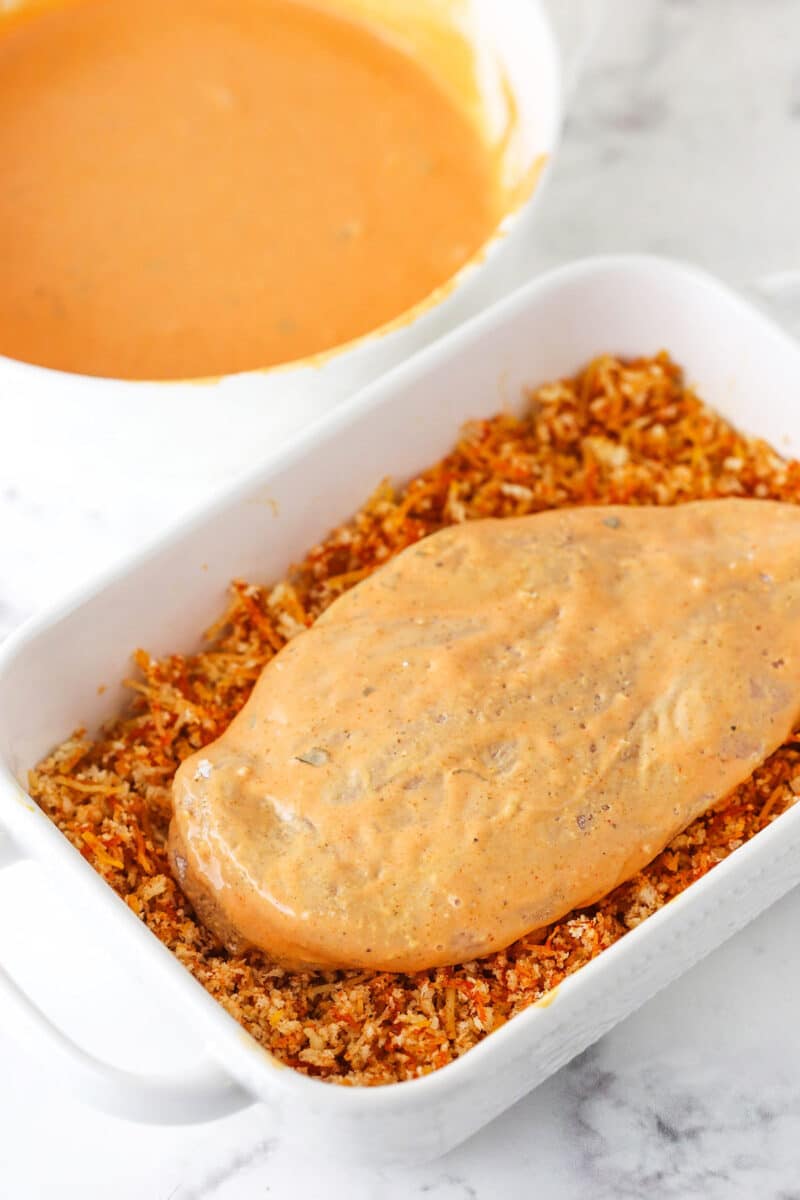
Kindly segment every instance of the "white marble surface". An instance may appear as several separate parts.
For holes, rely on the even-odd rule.
[[[257,1107],[204,1128],[158,1129],[135,1126],[90,1112],[54,1089],[46,1071],[21,1048],[13,1015],[0,1008],[0,1195],[28,1200],[50,1196],[158,1200],[346,1197],[350,1200],[427,1196],[439,1200],[590,1197],[595,1200],[635,1197],[797,1199],[800,1195],[800,941],[800,895],[796,892],[469,1143],[434,1165],[403,1173],[320,1166],[312,1152],[294,1152]],[[540,269],[598,251],[648,250],[692,259],[732,282],[800,334],[800,5],[791,0],[612,0],[576,92],[560,158],[540,210],[535,261]],[[36,445],[14,443],[14,406],[0,395],[4,452],[0,477],[0,633],[143,539],[187,503],[191,497],[136,489],[135,464],[120,464],[118,489],[93,490],[91,479],[68,491],[51,489],[36,474]],[[105,1015],[115,997],[132,1006],[130,981],[108,960],[105,948],[85,944],[80,950],[98,982],[89,997],[53,955],[54,921],[63,962],[76,931],[41,885],[34,867],[22,866],[0,875],[0,958],[18,966],[32,943],[48,938],[48,963],[30,983],[98,1049],[111,1048],[117,1038]],[[121,1052],[126,1061],[151,1064],[157,1050],[147,1042],[148,1010],[141,1006]],[[174,1058],[192,1051],[183,1031],[170,1026],[164,1035]]]

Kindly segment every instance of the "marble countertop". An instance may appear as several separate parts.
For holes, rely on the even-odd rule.
[[[800,893],[795,892],[474,1139],[436,1164],[409,1171],[324,1167],[324,1194],[356,1200],[425,1196],[435,1200],[636,1198],[796,1200],[800,1195],[800,941]],[[533,260],[540,270],[592,252],[631,250],[664,253],[695,261],[729,281],[800,337],[800,7],[792,0],[610,0],[574,95],[560,156],[541,204]],[[243,1200],[250,1197],[315,1198],[322,1194],[321,1167],[312,1152],[299,1156],[257,1107],[210,1125],[175,1129],[140,1127],[94,1113],[53,1088],[47,1072],[22,1049],[13,1015],[0,1008],[0,1195],[29,1200],[52,1196],[133,1200]],[[143,541],[190,502],[187,495],[136,492],[134,464],[120,464],[118,488],[49,488],[35,481],[36,444],[17,444],[0,459],[0,637],[45,603]],[[0,875],[0,956],[7,960],[62,921],[65,946],[71,933],[65,914],[55,917],[34,867],[22,864]],[[54,966],[60,1002],[91,1030],[100,1029],[109,994],[125,995],[126,980],[111,980],[110,992],[90,997]],[[14,438],[14,409],[0,397],[5,446]],[[192,1048],[181,1030],[175,1030],[176,1052]]]

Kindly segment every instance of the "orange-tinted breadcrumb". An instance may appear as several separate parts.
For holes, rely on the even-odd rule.
[[[257,953],[231,956],[198,924],[169,872],[165,850],[172,776],[180,760],[218,735],[245,701],[264,663],[340,594],[401,548],[448,523],[488,516],[519,515],[557,506],[593,503],[667,504],[716,496],[753,496],[800,502],[800,462],[783,460],[768,445],[737,433],[684,386],[679,368],[663,356],[629,362],[601,357],[575,378],[538,388],[521,420],[505,414],[467,425],[452,453],[399,490],[384,482],[356,516],[309,553],[288,579],[272,587],[235,582],[228,610],[211,632],[205,652],[155,661],[140,650],[133,705],[94,740],[77,733],[31,773],[31,794],[81,852],[195,976],[262,1045],[295,1069],[335,1082],[365,1085],[408,1079],[448,1063],[545,993],[694,881],[786,809],[800,792],[800,730],[727,799],[690,826],[643,872],[599,903],[480,961],[407,975],[344,972],[290,975]]]

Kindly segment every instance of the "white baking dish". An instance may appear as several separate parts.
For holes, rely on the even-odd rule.
[[[81,721],[93,725],[122,702],[119,689],[97,695],[97,686],[125,676],[130,648],[143,645],[156,652],[192,647],[197,633],[219,612],[231,577],[272,580],[333,524],[351,513],[385,474],[400,480],[443,455],[465,419],[522,404],[522,388],[571,372],[597,353],[648,354],[666,346],[705,398],[734,422],[790,453],[800,453],[800,347],[714,280],[688,267],[648,258],[610,258],[576,263],[535,282],[376,383],[276,456],[219,501],[200,512],[97,586],[31,622],[0,650],[0,822],[7,829],[6,854],[34,857],[57,879],[66,906],[106,935],[116,954],[144,971],[148,987],[194,1031],[203,1063],[190,1078],[141,1078],[89,1059],[33,1009],[4,972],[0,978],[73,1091],[109,1109],[146,1120],[192,1120],[216,1115],[254,1099],[263,1101],[265,1131],[274,1122],[317,1151],[393,1163],[436,1157],[486,1123],[800,880],[800,807],[785,814],[695,885],[565,982],[553,997],[515,1018],[458,1061],[421,1080],[375,1089],[347,1089],[312,1080],[279,1066],[218,1006],[113,893],[25,795],[25,770]]]

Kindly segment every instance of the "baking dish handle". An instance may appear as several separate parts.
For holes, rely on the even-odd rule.
[[[207,1061],[189,1070],[177,1070],[172,1074],[146,1075],[126,1070],[102,1061],[81,1048],[51,1021],[19,986],[5,968],[0,964],[0,1002],[7,1002],[19,1016],[28,1047],[74,1096],[107,1113],[150,1124],[189,1124],[217,1119],[254,1103],[254,1098],[212,1061]],[[21,860],[22,856],[4,831],[0,828],[0,868]]]

